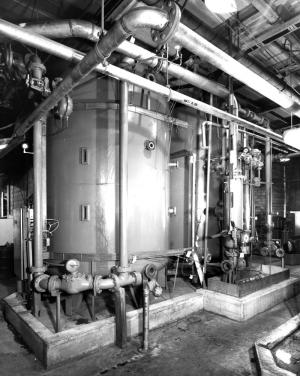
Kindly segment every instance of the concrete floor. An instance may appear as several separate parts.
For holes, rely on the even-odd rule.
[[[264,313],[260,314],[246,322],[236,322],[221,316],[206,312],[200,312],[168,326],[151,332],[150,337],[150,351],[145,354],[138,351],[142,339],[137,337],[130,340],[126,348],[122,350],[114,346],[110,346],[90,355],[54,369],[45,371],[41,365],[23,344],[21,339],[16,336],[0,314],[0,375],[6,376],[15,375],[29,376],[44,375],[50,376],[59,375],[70,376],[95,375],[154,375],[152,374],[179,376],[189,375],[194,376],[225,375],[236,376],[257,375],[252,346],[255,340],[267,334],[267,332],[283,323],[300,311],[300,295],[283,303]],[[15,290],[15,280],[5,281],[0,281],[0,298]]]

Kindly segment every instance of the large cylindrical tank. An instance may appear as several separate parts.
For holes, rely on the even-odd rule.
[[[111,79],[101,79],[88,80],[72,93],[74,101],[74,110],[67,124],[53,118],[48,125],[48,141],[47,145],[48,161],[48,218],[59,219],[59,229],[53,233],[51,240],[51,250],[56,257],[61,259],[75,257],[83,261],[83,270],[89,271],[90,260],[96,262],[96,272],[107,274],[112,266],[118,264],[119,254],[119,236],[118,225],[119,215],[118,198],[119,170],[118,166],[119,150],[119,82]],[[165,116],[153,110],[166,111],[166,102],[160,102],[158,98],[151,98],[151,111],[134,105],[141,103],[142,93],[140,89],[129,85],[129,136],[128,159],[128,247],[129,253],[143,257],[144,252],[168,249],[169,237],[168,213],[169,197],[169,178],[168,167],[170,148],[170,126]],[[144,148],[147,140],[154,141],[155,149],[151,151]],[[141,269],[141,261],[131,266],[132,270]]]

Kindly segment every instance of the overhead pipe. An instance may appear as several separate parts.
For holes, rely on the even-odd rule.
[[[258,124],[264,127],[269,127],[270,123],[269,119],[268,119],[261,115],[257,114],[249,109],[247,108],[241,108],[240,105],[238,111],[241,116]]]
[[[142,7],[133,10],[124,15],[120,21],[119,19],[108,32],[82,60],[78,64],[64,79],[57,88],[53,91],[51,95],[44,100],[23,123],[20,130],[18,128],[17,135],[25,129],[28,125],[32,125],[33,122],[48,113],[56,104],[59,100],[73,89],[79,81],[91,72],[100,63],[106,60],[115,49],[121,42],[141,28],[151,28],[155,30],[161,30],[168,24],[168,16],[166,12],[156,9]],[[35,35],[29,32],[30,35]]]
[[[76,37],[85,39],[89,40],[93,42],[98,42],[100,37],[102,33],[102,28],[90,22],[83,20],[71,19],[66,20],[54,20],[31,24],[32,23],[21,23],[20,26],[25,28],[29,32],[35,33],[51,38],[61,38]]]
[[[161,58],[154,53],[149,51],[144,48],[125,40],[115,50],[150,67],[164,72],[196,87],[223,98],[229,95],[228,89],[223,85],[209,79],[204,76],[200,75],[188,70],[177,64]],[[97,42],[102,32],[101,28],[89,22],[85,21],[70,19],[72,20],[49,21],[32,25],[22,24],[22,26],[28,31],[52,38],[58,38],[79,37],[87,39],[93,42]]]
[[[210,63],[222,70],[221,63],[219,67],[214,61],[211,61],[211,55],[207,60],[207,53],[213,46],[212,54],[221,52],[228,56],[225,51],[228,51],[228,43],[226,40],[216,37],[216,34],[200,23],[195,21],[194,23],[191,18],[186,16],[183,12],[180,25],[188,25],[191,29],[195,30],[194,33],[204,39],[204,46],[200,43],[197,55],[204,58]],[[280,92],[285,95],[287,99],[292,101],[291,105],[296,104],[296,109],[300,102],[300,97],[292,88],[288,88],[286,84],[257,63],[255,60],[248,56],[241,55],[239,50],[233,47],[233,52],[237,60],[233,59],[234,62],[238,62],[252,73],[256,73],[262,79],[266,81],[273,86]],[[239,80],[241,79],[235,76],[236,67],[232,66],[232,70],[229,70],[231,76]],[[264,94],[260,92],[259,87],[255,88],[256,87],[249,86],[259,93]],[[183,42],[182,47],[187,48]],[[278,101],[274,102],[281,105]],[[203,46],[203,55],[201,52]],[[177,45],[178,42],[174,41]],[[240,81],[246,84],[244,81]],[[220,56],[218,56],[219,61]]]
[[[193,31],[181,23],[180,24],[175,34],[172,38],[172,42],[181,45],[186,49],[203,58],[208,62],[246,85],[262,95],[276,103],[280,106],[299,115],[300,117],[300,99],[298,96],[292,95],[283,92],[254,72],[250,69],[246,67],[198,34]]]
[[[179,93],[171,89],[110,64],[106,65],[98,64],[95,70],[101,73],[133,84],[137,86],[164,96],[169,99],[187,106],[207,113],[226,120],[235,122],[249,130],[256,132],[263,135],[268,135],[273,139],[282,142],[282,136],[268,129],[265,129],[252,123],[214,107],[181,93]],[[11,39],[15,40],[69,61],[73,62],[80,61],[85,57],[83,53],[42,36],[28,32],[22,28],[3,20],[0,20],[0,33]],[[8,147],[0,152],[0,158],[7,154],[11,150],[21,143],[23,139],[23,135],[31,128],[34,121],[40,114],[40,107],[21,123],[17,125],[13,140],[10,143]]]

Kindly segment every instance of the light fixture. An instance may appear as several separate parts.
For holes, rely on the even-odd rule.
[[[225,14],[237,12],[237,5],[236,0],[205,0],[205,4],[206,6],[210,11],[214,13]]]
[[[288,157],[282,157],[278,160],[282,163],[285,163],[290,161],[290,158]]]
[[[4,139],[0,139],[0,150],[1,150],[5,149],[8,145],[10,140],[10,138],[2,138]]]
[[[23,142],[22,145],[23,153],[26,154],[35,154],[32,152],[27,151],[29,148],[29,144],[27,142]]]
[[[283,134],[283,141],[288,145],[292,147],[296,148],[300,150],[300,126],[295,126],[284,131]]]

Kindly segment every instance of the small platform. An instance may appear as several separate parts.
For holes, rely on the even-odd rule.
[[[15,329],[22,337],[24,341],[46,368],[52,367],[74,358],[79,357],[115,342],[115,317],[110,317],[93,322],[68,329],[58,333],[54,333],[36,318],[24,307],[22,299],[17,293],[14,293],[3,299],[5,318]],[[150,305],[150,329],[154,329],[162,326],[168,323],[176,321],[194,313],[203,310],[203,298],[202,290],[176,297],[157,303]],[[127,323],[128,337],[134,336],[142,332],[142,309],[127,312]]]
[[[300,280],[296,277],[290,277],[290,278],[250,294],[243,297],[237,297],[214,291],[209,290],[205,290],[204,295],[204,309],[210,312],[216,313],[238,321],[245,321],[256,315],[269,309],[277,304],[294,296],[300,292]]]

